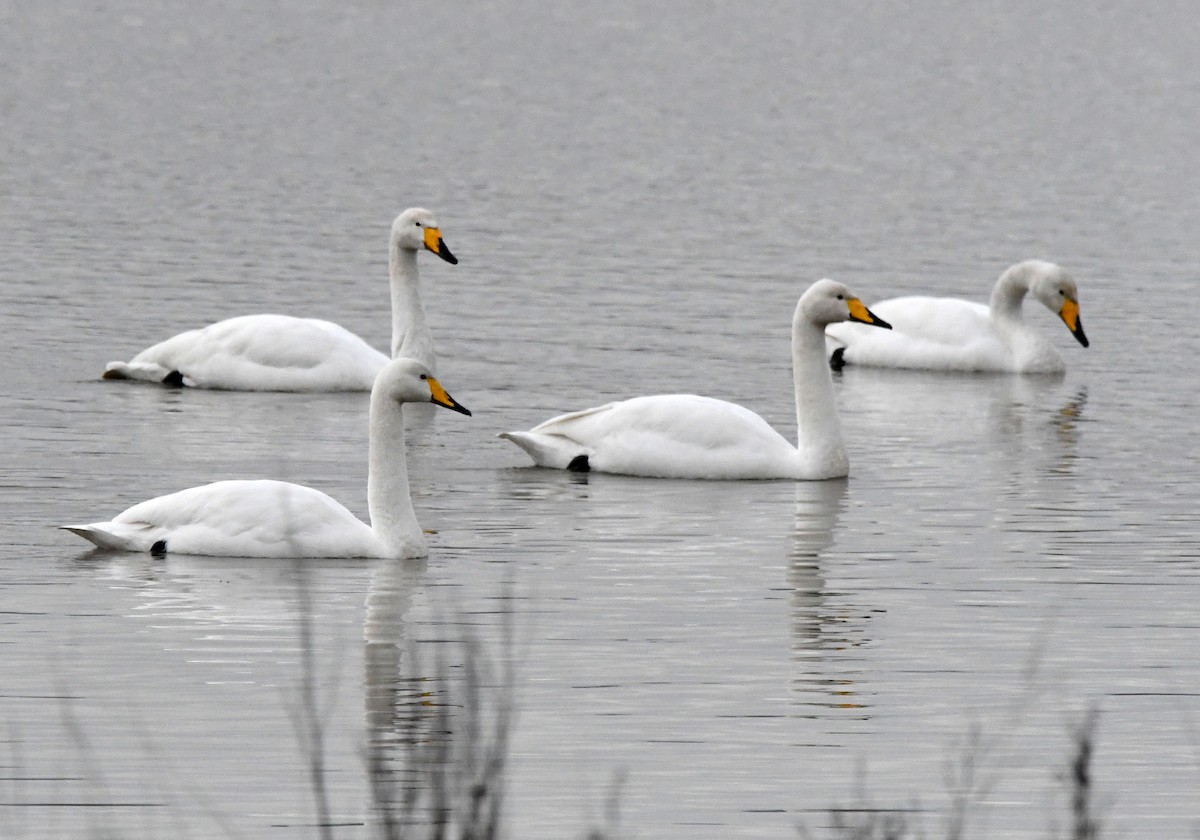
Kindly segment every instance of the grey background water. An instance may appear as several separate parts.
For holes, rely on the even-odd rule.
[[[634,837],[787,837],[837,803],[916,807],[936,837],[953,766],[981,731],[987,792],[972,808],[971,836],[1046,837],[1063,821],[1070,731],[1091,704],[1101,709],[1095,768],[1108,837],[1200,834],[1200,657],[1195,298],[1200,210],[1200,20],[1189,3],[455,3],[31,3],[0,6],[0,262],[4,469],[0,559],[0,831],[6,836],[305,836],[314,815],[293,720],[304,675],[297,621],[309,593],[337,836],[367,836],[362,746],[378,722],[371,705],[397,686],[408,640],[452,640],[465,622],[493,643],[510,602],[520,637],[509,799],[510,837],[574,837],[599,820],[610,778],[623,769],[622,822]],[[424,290],[447,386],[476,416],[440,415],[411,442],[417,514],[436,533],[426,565],[225,560],[92,554],[55,524],[106,517],[146,497],[227,476],[273,476],[314,484],[365,515],[365,395],[218,394],[99,382],[102,365],[182,329],[238,313],[275,311],[328,317],[387,347],[385,236],[394,213],[413,204],[435,209],[459,266],[422,260]],[[741,402],[793,433],[787,325],[797,294],[820,275],[845,280],[866,300],[921,291],[982,298],[1005,265],[1030,256],[1058,260],[1078,277],[1091,349],[1082,350],[1049,313],[1030,313],[1069,359],[1062,379],[847,372],[835,381],[853,474],[843,483],[686,483],[536,471],[494,434],[572,408],[639,393],[692,390]]]

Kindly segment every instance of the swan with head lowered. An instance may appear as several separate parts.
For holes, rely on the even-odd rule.
[[[369,526],[325,493],[302,485],[272,480],[234,480],[220,481],[148,500],[128,509],[110,521],[63,527],[102,548],[125,551],[247,557],[285,557],[394,558],[426,556],[428,550],[411,502],[406,461],[403,403],[431,403],[469,415],[469,411],[457,403],[419,361],[403,358],[390,362],[378,376],[370,400],[368,500]]]
[[[1066,364],[1051,343],[1023,320],[1022,305],[1027,293],[1060,317],[1082,347],[1089,344],[1081,322],[1078,292],[1075,281],[1058,265],[1040,260],[1028,260],[1009,267],[996,282],[988,306],[960,299],[914,296],[891,299],[872,304],[872,309],[894,326],[890,334],[864,330],[852,324],[831,324],[826,331],[830,339],[830,364],[837,369],[847,365],[975,372],[1061,373]]]
[[[848,475],[849,464],[840,429],[831,376],[824,355],[824,329],[827,324],[850,320],[885,328],[889,328],[841,283],[826,279],[817,281],[800,297],[792,320],[792,349],[798,443],[790,443],[757,414],[737,404],[702,396],[679,394],[638,397],[552,418],[528,431],[500,434],[526,451],[538,466],[652,477],[703,479],[829,479]]]
[[[390,357],[376,350],[353,333],[330,321],[273,314],[260,314],[235,317],[177,335],[142,351],[129,362],[110,361],[102,377],[106,379],[129,379],[213,389],[279,391],[369,391],[379,373],[391,358],[410,357],[435,370],[435,352],[419,294],[418,251],[425,248],[454,265],[458,261],[446,246],[436,219],[429,211],[413,207],[398,215],[392,226],[389,247],[389,266],[392,306],[392,344]]]

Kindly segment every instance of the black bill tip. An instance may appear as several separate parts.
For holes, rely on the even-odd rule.
[[[439,238],[437,250],[434,252],[444,260],[453,265],[458,264],[458,260],[451,252],[445,244],[443,240]]]
[[[1089,341],[1084,331],[1081,318],[1076,320],[1076,326],[1072,333],[1079,343],[1084,347],[1089,347]]]

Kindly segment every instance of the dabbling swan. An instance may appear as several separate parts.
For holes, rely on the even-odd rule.
[[[273,314],[247,315],[224,320],[199,329],[184,332],[139,352],[130,362],[110,361],[102,377],[106,379],[135,379],[170,385],[232,390],[291,391],[369,391],[379,373],[391,358],[410,357],[435,370],[433,342],[419,295],[418,250],[427,249],[453,265],[458,261],[446,246],[436,219],[428,210],[413,207],[400,214],[392,225],[389,247],[389,268],[392,304],[392,356],[382,354],[353,333],[330,321]]]
[[[454,400],[420,362],[403,358],[390,362],[380,374],[372,390],[370,405],[368,489],[369,526],[324,492],[300,485],[274,480],[236,480],[220,481],[148,500],[129,508],[110,521],[63,527],[102,548],[140,552],[249,557],[283,557],[396,558],[425,556],[428,551],[411,502],[406,461],[403,403],[430,403],[470,415],[469,411]]]
[[[824,329],[827,324],[853,320],[879,327],[890,328],[842,284],[825,278],[814,283],[800,298],[792,320],[792,358],[798,434],[796,446],[784,438],[757,414],[737,404],[702,396],[682,394],[637,397],[555,417],[526,432],[508,432],[500,434],[526,451],[538,466],[654,477],[705,479],[828,479],[848,475],[849,463],[841,435],[831,376],[824,356]]]
[[[1065,371],[1065,362],[1050,342],[1023,320],[1022,303],[1027,293],[1060,317],[1082,347],[1090,345],[1081,323],[1077,285],[1059,265],[1039,260],[1028,260],[1011,266],[997,280],[988,306],[960,299],[914,296],[891,299],[872,304],[872,309],[894,326],[889,334],[864,329],[852,324],[831,324],[826,331],[830,339],[830,363],[835,369],[847,365],[977,372],[1057,373]]]

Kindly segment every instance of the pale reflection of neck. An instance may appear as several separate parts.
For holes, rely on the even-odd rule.
[[[369,745],[380,749],[395,740],[397,719],[406,715],[405,707],[415,702],[405,688],[409,682],[403,679],[401,666],[405,647],[409,644],[407,615],[412,606],[414,591],[419,584],[425,565],[424,559],[390,560],[374,560],[366,601],[364,624],[364,713]]]
[[[849,629],[843,617],[829,611],[827,587],[822,568],[823,553],[834,544],[839,517],[845,505],[848,483],[844,478],[826,481],[797,483],[794,527],[788,558],[788,582],[792,589],[790,601],[793,657],[799,668],[793,684],[804,694],[800,701],[804,707],[825,707],[838,710],[857,709],[862,705],[853,682],[845,678],[832,679],[825,665],[832,651],[848,646],[845,630]],[[828,712],[814,712],[815,717]]]

